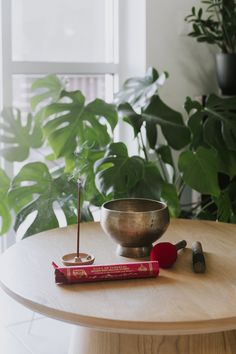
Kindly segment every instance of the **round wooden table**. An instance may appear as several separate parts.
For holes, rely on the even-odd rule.
[[[13,298],[32,310],[53,318],[75,324],[75,329],[69,350],[70,354],[200,354],[236,354],[236,225],[212,222],[175,219],[171,221],[169,228],[160,240],[174,243],[185,238],[188,244],[186,249],[179,252],[177,262],[170,270],[161,270],[158,278],[138,279],[69,285],[56,285],[54,281],[54,271],[51,265],[52,260],[60,265],[60,256],[74,251],[76,242],[76,225],[44,232],[19,242],[6,251],[0,259],[0,279],[2,288]],[[116,244],[102,231],[99,223],[86,223],[81,225],[81,251],[89,252],[95,255],[97,264],[133,261],[116,255]],[[192,273],[191,258],[191,243],[198,239],[202,244],[205,254],[207,269],[205,274]]]

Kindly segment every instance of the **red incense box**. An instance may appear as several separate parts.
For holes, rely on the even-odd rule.
[[[119,280],[126,279],[141,278],[156,277],[159,273],[159,266],[158,261],[147,261],[143,262],[139,262],[125,263],[115,264],[93,265],[89,265],[69,267],[58,267],[53,261],[52,264],[55,269],[55,282],[58,283],[70,284],[77,283],[92,282],[110,280]]]

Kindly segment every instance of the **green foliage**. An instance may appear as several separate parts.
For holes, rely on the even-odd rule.
[[[153,95],[157,94],[159,88],[163,85],[165,81],[168,76],[168,72],[164,72],[160,76],[156,69],[152,68],[149,68],[146,73],[144,77],[138,77],[130,78],[124,82],[122,89],[115,96],[115,100],[116,104],[120,104],[126,102],[136,108],[137,107],[144,106],[153,96]]]
[[[208,126],[204,129],[205,138],[208,142],[209,138],[211,141],[214,140],[214,136],[217,132],[221,132],[222,138],[227,149],[231,151],[236,151],[236,126],[235,122],[236,118],[235,105],[235,98],[220,98],[214,95],[212,95],[206,100],[206,104],[204,108],[204,113],[206,113],[206,122]],[[219,124],[217,125],[213,124],[216,122]]]
[[[113,198],[121,198],[125,196],[130,197],[138,197],[160,199],[160,188],[162,183],[162,179],[159,171],[156,165],[150,162],[145,161],[142,157],[136,156],[129,157],[126,146],[122,143],[114,143],[109,146],[106,156],[95,163],[96,183],[101,193],[108,194]]]
[[[186,126],[183,121],[182,115],[169,107],[161,100],[159,96],[154,95],[150,100],[148,105],[143,109],[141,109],[141,113],[137,114],[132,107],[128,104],[123,104],[118,107],[119,111],[119,116],[121,117],[133,127],[135,135],[136,136],[141,132],[141,128],[145,125],[146,129],[147,137],[150,147],[154,149],[157,143],[157,126],[160,126],[161,130],[167,141],[170,147],[177,150],[180,149],[187,144],[190,140],[190,131]]]
[[[89,201],[92,205],[99,206],[106,201],[105,196],[99,192],[95,183],[94,166],[97,160],[101,159],[104,155],[104,151],[99,149],[95,149],[94,147],[85,142],[76,153],[74,162],[73,179],[77,180],[80,179],[84,180],[83,186],[83,190],[84,200]]]
[[[191,13],[185,19],[188,23],[192,24],[192,32],[189,33],[189,36],[194,37],[199,42],[205,42],[209,44],[213,44],[219,47],[223,53],[236,53],[236,4],[234,0],[200,0],[204,7],[197,10],[195,7],[192,7]]]
[[[169,146],[177,151],[187,145],[190,141],[190,133],[189,129],[185,125],[181,114],[167,106],[160,98],[160,97],[155,95],[152,98],[149,105],[144,109],[143,114],[144,119],[147,123],[149,122],[156,126],[159,125],[166,140]]]
[[[172,217],[176,217],[180,216],[181,211],[181,207],[179,198],[176,186],[175,184],[164,182],[162,186],[161,196],[164,201],[168,202],[168,206],[170,214]]]
[[[110,105],[98,99],[85,106],[85,98],[80,91],[70,92],[62,91],[59,102],[53,103],[44,108],[44,119],[47,122],[43,125],[43,129],[45,136],[53,150],[56,157],[69,157],[74,154],[75,151],[78,144],[82,144],[86,142],[93,144],[97,147],[105,147],[110,141],[110,136],[108,132],[107,125],[100,120],[106,118],[112,130],[116,124],[117,118],[115,109]],[[63,102],[66,98],[68,102]]]
[[[6,175],[0,174],[1,186],[1,203],[0,212],[2,229],[0,233],[4,233],[9,229],[11,221],[10,210],[16,214],[14,227],[16,231],[24,225],[26,218],[28,227],[24,234],[25,237],[41,231],[57,227],[59,223],[57,209],[62,214],[68,224],[77,222],[77,179],[83,179],[83,185],[81,196],[81,221],[93,219],[90,209],[90,205],[101,205],[106,199],[98,190],[95,184],[93,165],[96,160],[104,156],[106,146],[112,142],[112,132],[117,123],[117,111],[114,106],[98,99],[85,105],[85,98],[80,91],[68,92],[64,89],[64,86],[56,76],[51,75],[34,81],[32,88],[34,94],[31,100],[33,113],[28,116],[26,122],[23,122],[20,111],[13,109],[5,109],[2,113],[1,121],[2,141],[5,145],[0,155],[12,162],[17,161],[26,161],[31,151],[43,146],[52,149],[52,154],[44,156],[44,162],[26,163],[13,179],[6,185]]]
[[[0,169],[0,235],[2,235],[6,233],[10,227],[11,225],[11,217],[7,194],[10,186],[10,179],[2,169]]]
[[[213,148],[217,152],[219,163],[219,171],[226,174],[232,179],[236,174],[236,123],[235,98],[221,98],[211,94],[206,100],[204,107],[188,98],[186,101],[185,107],[188,112],[192,109],[195,109],[195,113],[191,115],[188,123],[193,135],[192,141],[192,145],[194,149],[202,145]]]
[[[186,216],[186,210],[182,203],[182,194],[186,186],[206,196],[206,202],[200,201],[196,204],[188,206],[187,215],[194,218],[204,218],[236,223],[236,98],[220,98],[215,95],[209,95],[203,104],[188,97],[185,103],[185,109],[188,116],[187,120],[178,112],[167,105],[159,96],[159,88],[168,74],[160,74],[154,69],[149,69],[143,78],[132,78],[127,81],[116,97],[117,105],[109,104],[98,98],[88,104],[81,91],[68,92],[58,78],[50,76],[35,81],[33,88],[34,95],[31,101],[33,112],[23,119],[18,109],[3,109],[0,128],[2,141],[5,145],[0,154],[9,161],[26,161],[23,167],[11,181],[2,169],[0,172],[0,234],[6,233],[12,223],[11,216],[15,214],[15,231],[25,227],[25,219],[28,226],[24,237],[58,226],[60,223],[58,209],[68,225],[77,222],[77,180],[82,181],[81,204],[81,221],[93,220],[91,208],[99,207],[107,200],[114,198],[137,197],[155,199],[167,202],[172,217]],[[118,117],[133,128],[133,136],[138,146],[137,155],[130,155],[126,143],[113,141],[113,132],[118,123]],[[42,151],[42,147],[48,150],[42,161],[27,163],[27,159],[31,152]]]
[[[179,160],[179,167],[183,175],[184,182],[192,188],[203,194],[208,194],[208,205],[204,209],[204,213],[197,215],[209,218],[227,222],[235,222],[236,211],[235,207],[236,199],[235,187],[236,175],[236,113],[235,109],[236,103],[236,97],[226,98],[223,99],[214,95],[210,95],[206,100],[204,105],[192,100],[188,97],[185,103],[185,108],[189,115],[188,124],[192,133],[190,149],[181,154]]]
[[[53,204],[57,202],[64,213],[69,223],[76,223],[76,217],[75,213],[76,205],[76,197],[77,187],[75,182],[71,183],[66,175],[60,173],[59,176],[55,177],[50,173],[47,166],[44,163],[38,162],[26,164],[15,177],[12,182],[9,192],[9,203],[12,207],[20,201],[25,200],[25,202],[17,214],[15,225],[15,230],[17,230],[24,221],[26,217],[34,212],[38,213],[25,234],[25,237],[41,231],[57,227],[59,224],[55,212],[55,208]]]
[[[29,156],[30,148],[39,148],[42,144],[42,133],[40,127],[34,122],[31,114],[28,114],[26,121],[24,124],[22,119],[21,112],[17,109],[9,108],[5,108],[2,113],[0,120],[0,142],[4,143],[4,147],[0,149],[0,155],[10,162],[18,161],[19,162],[26,160]]]
[[[31,99],[31,106],[33,111],[35,111],[41,104],[41,108],[46,105],[45,104],[45,100],[47,105],[48,104],[55,102],[57,102],[60,97],[62,91],[64,87],[58,77],[54,75],[48,75],[48,76],[38,79],[32,84],[32,90],[34,93],[33,97]]]
[[[203,194],[211,194],[214,196],[219,196],[220,192],[217,175],[218,170],[217,157],[214,151],[207,149],[203,147],[199,147],[196,152],[190,151],[185,151],[180,155],[179,162],[179,170],[183,173],[183,177],[184,181],[194,189],[199,192]]]

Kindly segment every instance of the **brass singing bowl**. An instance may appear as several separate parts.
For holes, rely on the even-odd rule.
[[[136,198],[128,198],[126,199],[115,199],[103,204],[101,210],[101,218],[100,220],[101,226],[107,235],[111,236],[118,244],[117,250],[118,254],[125,257],[136,258],[148,257],[152,248],[152,244],[161,237],[166,230],[169,224],[169,213],[167,205],[164,203],[156,200]]]

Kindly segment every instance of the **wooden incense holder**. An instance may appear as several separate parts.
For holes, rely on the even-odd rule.
[[[79,257],[77,257],[77,253],[70,253],[72,254],[67,254],[63,256],[61,260],[62,260],[63,264],[67,266],[82,265],[89,265],[94,263],[95,257],[92,255],[85,253],[79,253]]]
[[[80,253],[80,197],[81,183],[82,182],[78,181],[78,194],[77,223],[77,252],[64,255],[61,259],[62,263],[67,266],[84,265],[94,264],[95,257],[92,255],[85,253]]]

